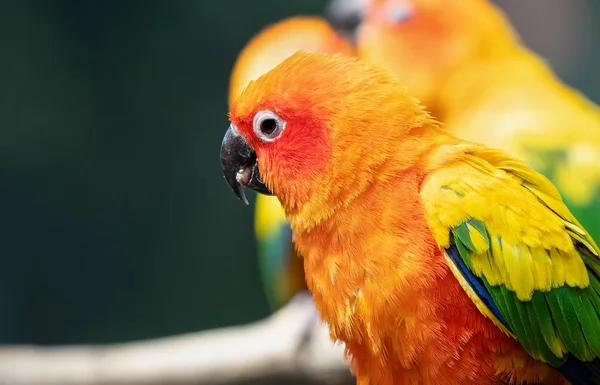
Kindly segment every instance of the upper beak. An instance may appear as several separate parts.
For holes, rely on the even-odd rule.
[[[231,124],[228,129],[223,139],[220,154],[221,163],[225,179],[236,196],[248,204],[248,201],[241,186],[246,187],[266,195],[273,195],[261,179],[258,167],[257,158],[256,154],[254,150],[239,133],[235,125]]]
[[[359,0],[331,0],[328,5],[325,12],[325,18],[334,28],[336,30],[344,35],[349,40],[353,43],[356,43],[356,38],[357,30],[362,21],[363,15],[363,1]]]

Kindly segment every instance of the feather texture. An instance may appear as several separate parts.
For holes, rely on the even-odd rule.
[[[563,366],[570,354],[579,361],[590,362],[600,357],[600,311],[593,305],[599,303],[598,248],[595,243],[564,206],[555,188],[542,176],[533,172],[523,164],[496,151],[468,144],[461,149],[463,157],[445,159],[446,165],[435,164],[436,171],[429,174],[421,189],[421,196],[425,204],[426,214],[437,242],[448,253],[457,250],[461,260],[470,271],[457,277],[465,290],[475,290],[481,298],[493,298],[493,304],[483,300],[487,307],[482,313],[497,323],[497,312],[501,314],[509,330],[532,356],[556,367]],[[463,279],[470,273],[478,279]],[[479,282],[483,282],[485,288],[483,292]]]

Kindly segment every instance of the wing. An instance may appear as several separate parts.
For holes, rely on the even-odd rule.
[[[292,232],[283,210],[277,198],[272,196],[259,195],[257,197],[255,213],[255,231],[258,248],[259,265],[261,272],[263,288],[273,311],[286,303],[299,291],[306,290],[306,286],[302,261],[296,253],[292,241]]]
[[[563,365],[571,354],[580,361],[592,361],[600,356],[600,263],[598,247],[567,209],[555,187],[545,178],[522,163],[506,156],[503,152],[465,144],[462,154],[428,175],[421,188],[427,219],[437,242],[445,251],[451,270],[480,311],[507,333],[513,335],[533,357],[557,367]]]

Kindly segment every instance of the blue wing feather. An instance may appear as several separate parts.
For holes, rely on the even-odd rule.
[[[457,248],[456,244],[452,243],[446,251],[448,256],[458,269],[462,276],[470,285],[481,300],[488,308],[492,313],[508,330],[512,331],[499,309],[494,302],[481,279],[474,275],[469,269],[461,257]]]

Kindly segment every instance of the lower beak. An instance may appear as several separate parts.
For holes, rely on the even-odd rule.
[[[236,196],[248,204],[242,186],[266,195],[273,195],[261,179],[258,166],[256,154],[254,150],[239,133],[235,125],[231,124],[228,129],[223,139],[221,147],[220,158],[224,176],[228,184]]]

